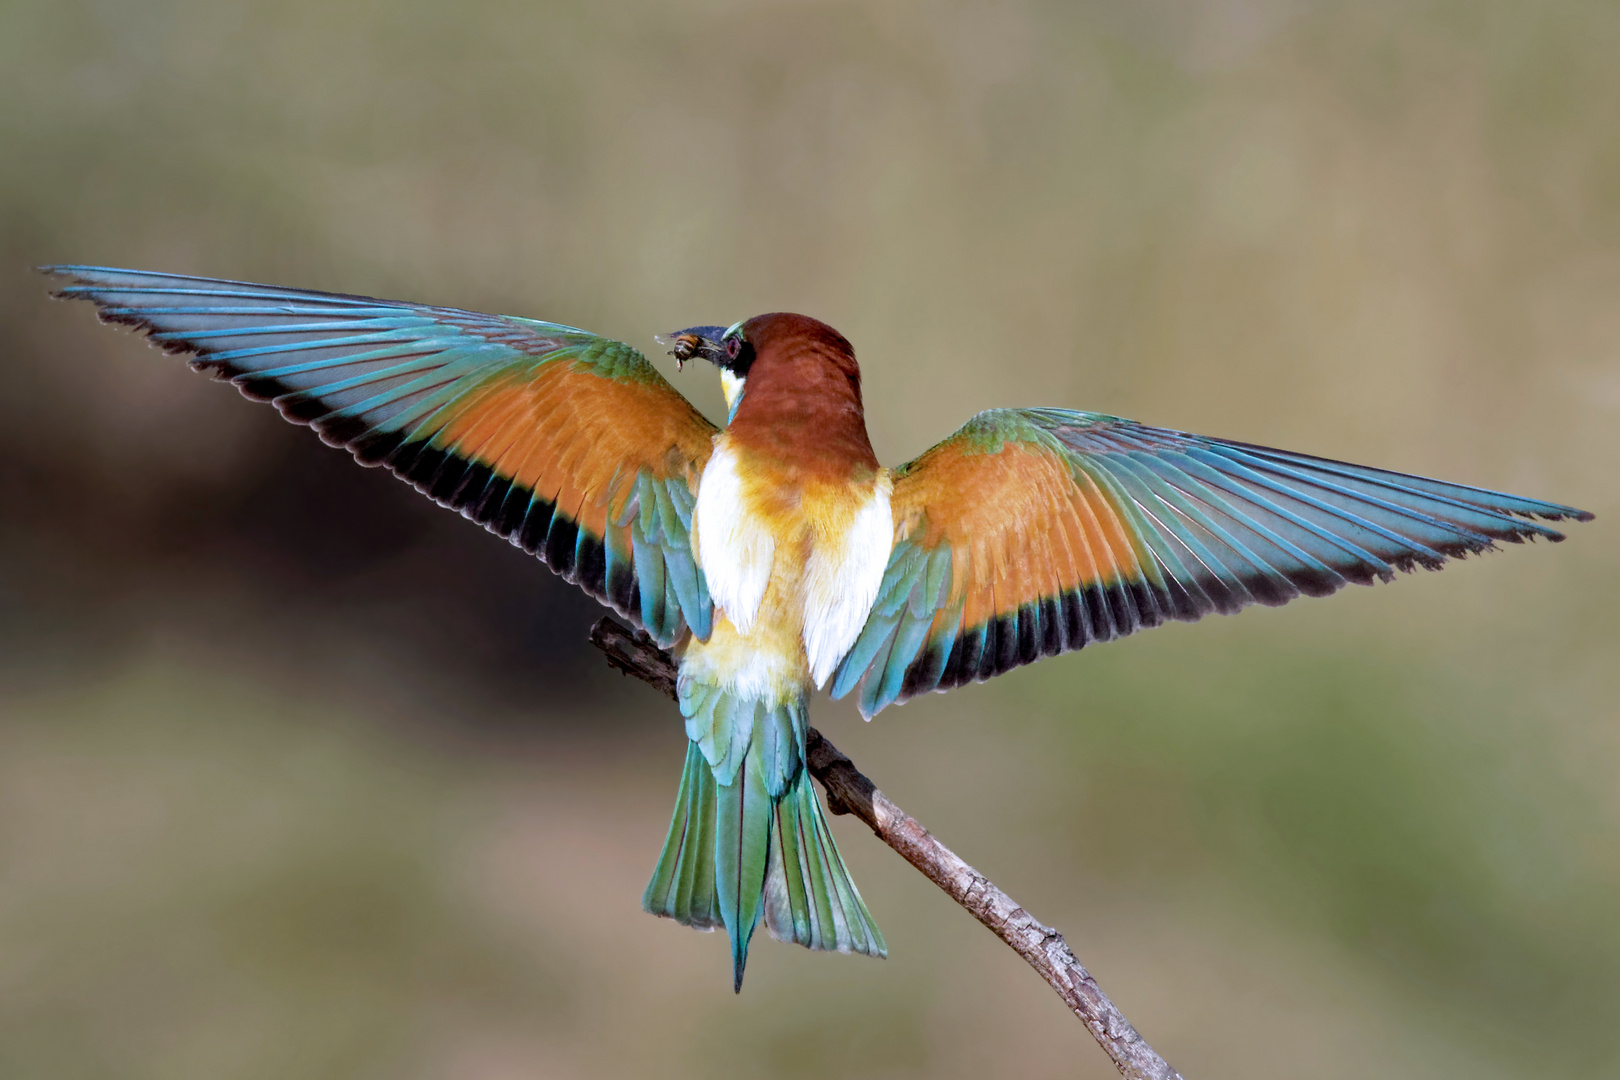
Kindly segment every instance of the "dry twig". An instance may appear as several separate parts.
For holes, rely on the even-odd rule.
[[[1010,897],[943,845],[915,820],[898,808],[841,752],[813,727],[807,737],[808,768],[826,791],[828,807],[834,814],[853,814],[867,824],[877,835],[1028,962],[1082,1021],[1122,1075],[1133,1080],[1182,1080],[1178,1074],[1145,1042],[1072,953],[1061,934],[1036,920]],[[591,642],[603,651],[612,666],[653,686],[671,698],[675,698],[676,666],[672,658],[645,635],[604,616],[591,630]]]

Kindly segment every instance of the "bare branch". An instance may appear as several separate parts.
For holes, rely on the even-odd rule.
[[[887,798],[849,759],[813,727],[807,734],[808,768],[825,790],[829,810],[835,814],[852,814],[864,822],[883,840],[1028,962],[1082,1021],[1122,1074],[1131,1080],[1182,1080],[1178,1074],[1144,1041],[1073,954],[1061,934],[1036,919]],[[605,616],[591,629],[591,641],[619,671],[636,677],[674,699],[677,665],[646,635]]]
[[[643,681],[673,700],[677,698],[676,684],[677,667],[672,657],[658,646],[644,631],[631,629],[609,616],[597,620],[590,632],[590,642],[604,653],[610,666]]]

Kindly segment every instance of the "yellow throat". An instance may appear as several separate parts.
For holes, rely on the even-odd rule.
[[[742,395],[745,383],[745,379],[723,368],[720,374],[723,393],[729,413],[734,412],[738,401]]]

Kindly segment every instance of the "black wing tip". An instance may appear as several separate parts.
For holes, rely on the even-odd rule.
[[[1310,567],[1290,572],[1288,576],[1300,595],[1311,597],[1326,597],[1339,591],[1349,581],[1344,575],[1329,566],[1321,569]]]
[[[66,301],[85,300],[95,305],[97,321],[105,324],[130,328],[143,334],[150,345],[169,355],[199,355],[204,351],[182,341],[159,340],[151,336],[155,330],[152,324],[136,310],[115,308],[94,295],[96,287],[83,276],[83,271],[103,271],[111,273],[138,273],[134,271],[78,265],[56,264],[35,266],[36,271],[49,275],[70,277],[76,283],[50,292],[50,299]],[[195,371],[211,373],[217,379],[230,377],[222,366],[208,365],[206,361],[198,360],[191,365]]]
[[[1545,511],[1526,516],[1548,521],[1563,521],[1567,520],[1584,523],[1593,521],[1596,516],[1593,512],[1582,510],[1572,507],[1559,507],[1554,511]],[[1560,534],[1559,539],[1563,538]]]
[[[406,441],[404,435],[399,432],[381,432],[374,429],[370,429],[349,443],[348,447],[357,462],[366,467],[376,467],[385,464]]]
[[[1558,504],[1544,503],[1532,510],[1496,506],[1486,508],[1517,519],[1533,521],[1559,521],[1572,520],[1578,522],[1589,522],[1595,519],[1595,513],[1574,507]]]
[[[128,310],[111,308],[102,304],[93,297],[79,294],[68,296],[61,291],[53,295],[69,299],[78,298],[89,299],[96,307],[96,313],[98,320],[106,324],[128,326],[150,334],[151,328],[149,321],[138,313]],[[151,343],[167,352],[183,352],[196,351],[175,343],[154,340]]]
[[[80,272],[94,268],[73,264],[41,264],[33,266],[33,270],[42,275],[49,277],[69,278],[75,281],[84,281]],[[60,289],[53,290],[49,295],[54,299],[74,299],[76,295],[68,291],[73,286],[67,286]]]

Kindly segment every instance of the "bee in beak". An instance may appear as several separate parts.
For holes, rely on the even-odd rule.
[[[655,339],[659,344],[667,346],[669,354],[676,360],[678,369],[684,371],[685,363],[694,358],[703,358],[721,367],[726,358],[726,352],[721,342],[728,328],[720,326],[697,326],[663,335],[658,335]]]

